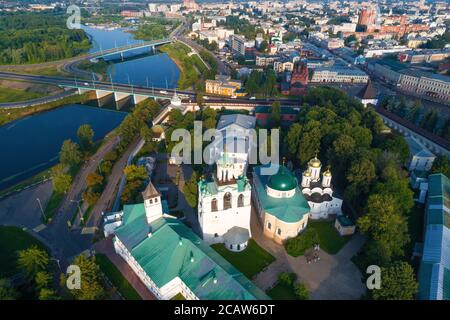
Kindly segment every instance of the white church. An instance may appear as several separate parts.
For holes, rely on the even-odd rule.
[[[318,219],[327,218],[331,215],[342,215],[342,199],[335,197],[334,194],[331,183],[332,175],[330,170],[328,169],[321,174],[322,164],[317,156],[308,162],[308,168],[303,172],[301,186],[302,192],[308,202],[310,209],[310,219]]]
[[[232,251],[241,251],[245,249],[251,236],[250,227],[251,203],[251,186],[246,176],[250,149],[253,143],[249,133],[255,126],[255,117],[239,114],[221,116],[217,126],[218,133],[209,147],[210,154],[216,165],[215,171],[208,177],[202,177],[199,182],[198,218],[202,233],[203,240],[209,243],[224,243],[227,248]]]

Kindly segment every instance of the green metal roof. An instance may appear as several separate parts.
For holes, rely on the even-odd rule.
[[[279,167],[278,172],[274,175],[270,177],[267,184],[270,188],[281,191],[286,191],[291,190],[297,187],[298,185],[297,180],[293,174],[283,165],[282,165],[280,166]]]
[[[143,221],[151,235],[147,234],[129,249],[131,254],[152,280],[160,288],[178,276],[184,283],[199,299],[214,300],[242,300],[269,299],[267,295],[258,288],[229,263],[205,243],[186,226],[177,219],[163,217],[156,220],[149,225]],[[120,227],[116,235],[122,242],[134,237],[134,228],[141,228],[134,222],[140,219],[128,220],[132,224],[128,227],[124,220],[125,225]],[[142,211],[141,216],[145,217],[145,212],[143,206],[135,204],[135,208],[128,208],[128,212]]]
[[[267,165],[263,166],[255,167],[253,183],[258,196],[259,201],[266,213],[272,215],[281,220],[288,223],[294,223],[301,220],[305,214],[309,214],[310,208],[304,196],[297,186],[293,197],[287,198],[274,198],[267,195],[266,188],[269,178],[269,176],[261,174],[261,169],[268,166]]]

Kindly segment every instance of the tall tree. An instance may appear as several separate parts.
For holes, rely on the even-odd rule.
[[[448,177],[450,177],[450,161],[447,157],[443,155],[438,155],[440,156],[437,156],[433,163],[430,173],[441,173],[447,176]]]
[[[18,252],[18,258],[17,262],[19,267],[31,281],[39,272],[46,270],[49,264],[49,257],[46,251],[41,249],[34,245],[27,249]]]
[[[272,128],[273,127],[278,127],[280,126],[281,116],[281,105],[279,101],[276,101],[272,104],[270,118]]]
[[[8,279],[0,278],[0,301],[5,300],[15,300],[19,297],[19,293],[17,291]]]
[[[188,203],[190,207],[194,208],[197,206],[198,188],[198,181],[196,172],[194,171],[191,176],[190,179],[186,181],[184,186],[183,187],[183,193],[187,202]]]
[[[53,187],[55,192],[60,193],[66,193],[70,188],[72,181],[72,177],[68,174],[62,173],[64,174],[59,174],[52,177],[52,181]]]
[[[406,262],[396,262],[389,266],[381,268],[381,288],[377,290],[372,290],[372,297],[376,300],[413,300],[418,288],[418,284],[415,279],[414,271],[410,264]]]
[[[64,165],[72,166],[75,165],[79,164],[81,161],[81,153],[77,144],[73,142],[69,139],[68,139],[63,142],[60,153],[60,162]]]
[[[78,138],[80,143],[81,149],[85,151],[90,149],[92,147],[93,143],[94,131],[90,125],[88,124],[83,124],[78,128],[77,133]]]
[[[101,284],[100,275],[100,271],[98,266],[95,262],[95,258],[88,258],[83,255],[79,255],[74,259],[73,264],[79,266],[81,273],[81,289],[71,290],[72,295],[78,300],[95,300],[99,299],[104,296],[104,289]]]

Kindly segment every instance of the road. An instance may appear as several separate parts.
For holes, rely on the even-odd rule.
[[[91,157],[89,161],[85,163],[76,176],[69,191],[57,211],[53,220],[49,223],[48,227],[41,231],[39,234],[54,246],[56,258],[64,261],[90,247],[91,243],[91,237],[83,235],[77,230],[69,231],[67,221],[70,221],[77,210],[77,203],[71,200],[80,200],[82,192],[86,189],[86,178],[88,174],[95,171],[99,164],[101,159],[117,145],[119,141],[117,137],[108,141]]]
[[[33,106],[35,106],[59,100],[73,95],[76,94],[77,90],[73,89],[68,89],[63,92],[53,95],[51,95],[35,99],[20,102],[8,103],[0,103],[0,108],[6,109],[23,108]]]

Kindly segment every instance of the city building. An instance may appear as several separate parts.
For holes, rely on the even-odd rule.
[[[331,215],[341,215],[342,200],[334,195],[333,189],[331,184],[332,176],[331,171],[328,169],[323,173],[321,178],[321,171],[322,165],[319,159],[315,157],[308,162],[308,167],[302,174],[301,190],[308,202],[310,209],[310,219],[316,219],[327,218]]]
[[[233,97],[234,96],[245,96],[245,92],[242,91],[242,82],[238,80],[233,80],[228,76],[220,75],[216,75],[215,80],[205,80],[205,89],[206,93],[220,95]]]
[[[443,174],[433,174],[428,177],[429,184],[428,197],[425,212],[425,232],[421,262],[419,267],[418,278],[419,285],[418,298],[424,300],[450,300],[450,209],[448,205],[450,200],[450,186],[449,179]]]
[[[305,94],[308,83],[308,75],[309,77],[308,69],[306,63],[301,62],[294,64],[294,69],[291,76],[290,85],[290,89],[289,94],[292,95],[300,95]]]
[[[364,72],[358,69],[354,68],[343,67],[337,66],[333,66],[329,68],[326,67],[314,69],[310,82],[315,83],[321,82],[322,83],[330,82],[343,83],[367,83],[369,80],[369,76]]]
[[[244,56],[245,54],[245,38],[239,35],[234,34],[230,36],[230,40],[232,52],[236,55],[239,55]]]
[[[377,11],[375,7],[369,7],[361,9],[358,19],[358,25],[361,26],[367,27],[375,24],[377,19]]]
[[[132,205],[125,205],[122,211],[109,214],[104,217],[104,226],[105,236],[114,235],[113,241],[115,252],[124,259],[146,287],[157,299],[168,300],[179,294],[189,300],[265,300],[270,299],[249,280],[196,235],[185,225],[181,221],[170,216],[166,202],[161,200],[161,196],[159,192],[150,182],[143,194],[144,203]]]
[[[431,168],[436,156],[421,143],[411,136],[409,136],[404,138],[409,147],[410,152],[410,156],[407,162],[407,167],[410,172],[415,171],[429,171]]]
[[[259,219],[263,228],[264,235],[280,244],[284,243],[288,239],[296,236],[307,227],[310,208],[306,199],[298,186],[297,180],[292,172],[284,165],[279,165],[273,164],[260,166],[256,167],[253,172],[253,178],[252,199]],[[275,166],[276,174],[272,175],[266,175],[265,172],[270,166]]]
[[[366,86],[365,86],[360,90],[356,96],[356,99],[360,100],[362,104],[366,107],[370,104],[374,106],[376,106],[378,102],[377,95],[375,88],[373,86],[371,81],[369,79]]]
[[[217,126],[218,133],[209,147],[211,160],[215,161],[216,169],[212,174],[201,178],[198,185],[198,218],[202,232],[203,240],[209,243],[224,243],[229,250],[236,251],[244,250],[251,235],[250,228],[251,200],[251,185],[246,175],[252,138],[250,132],[255,126],[255,117],[239,114],[221,116]]]

